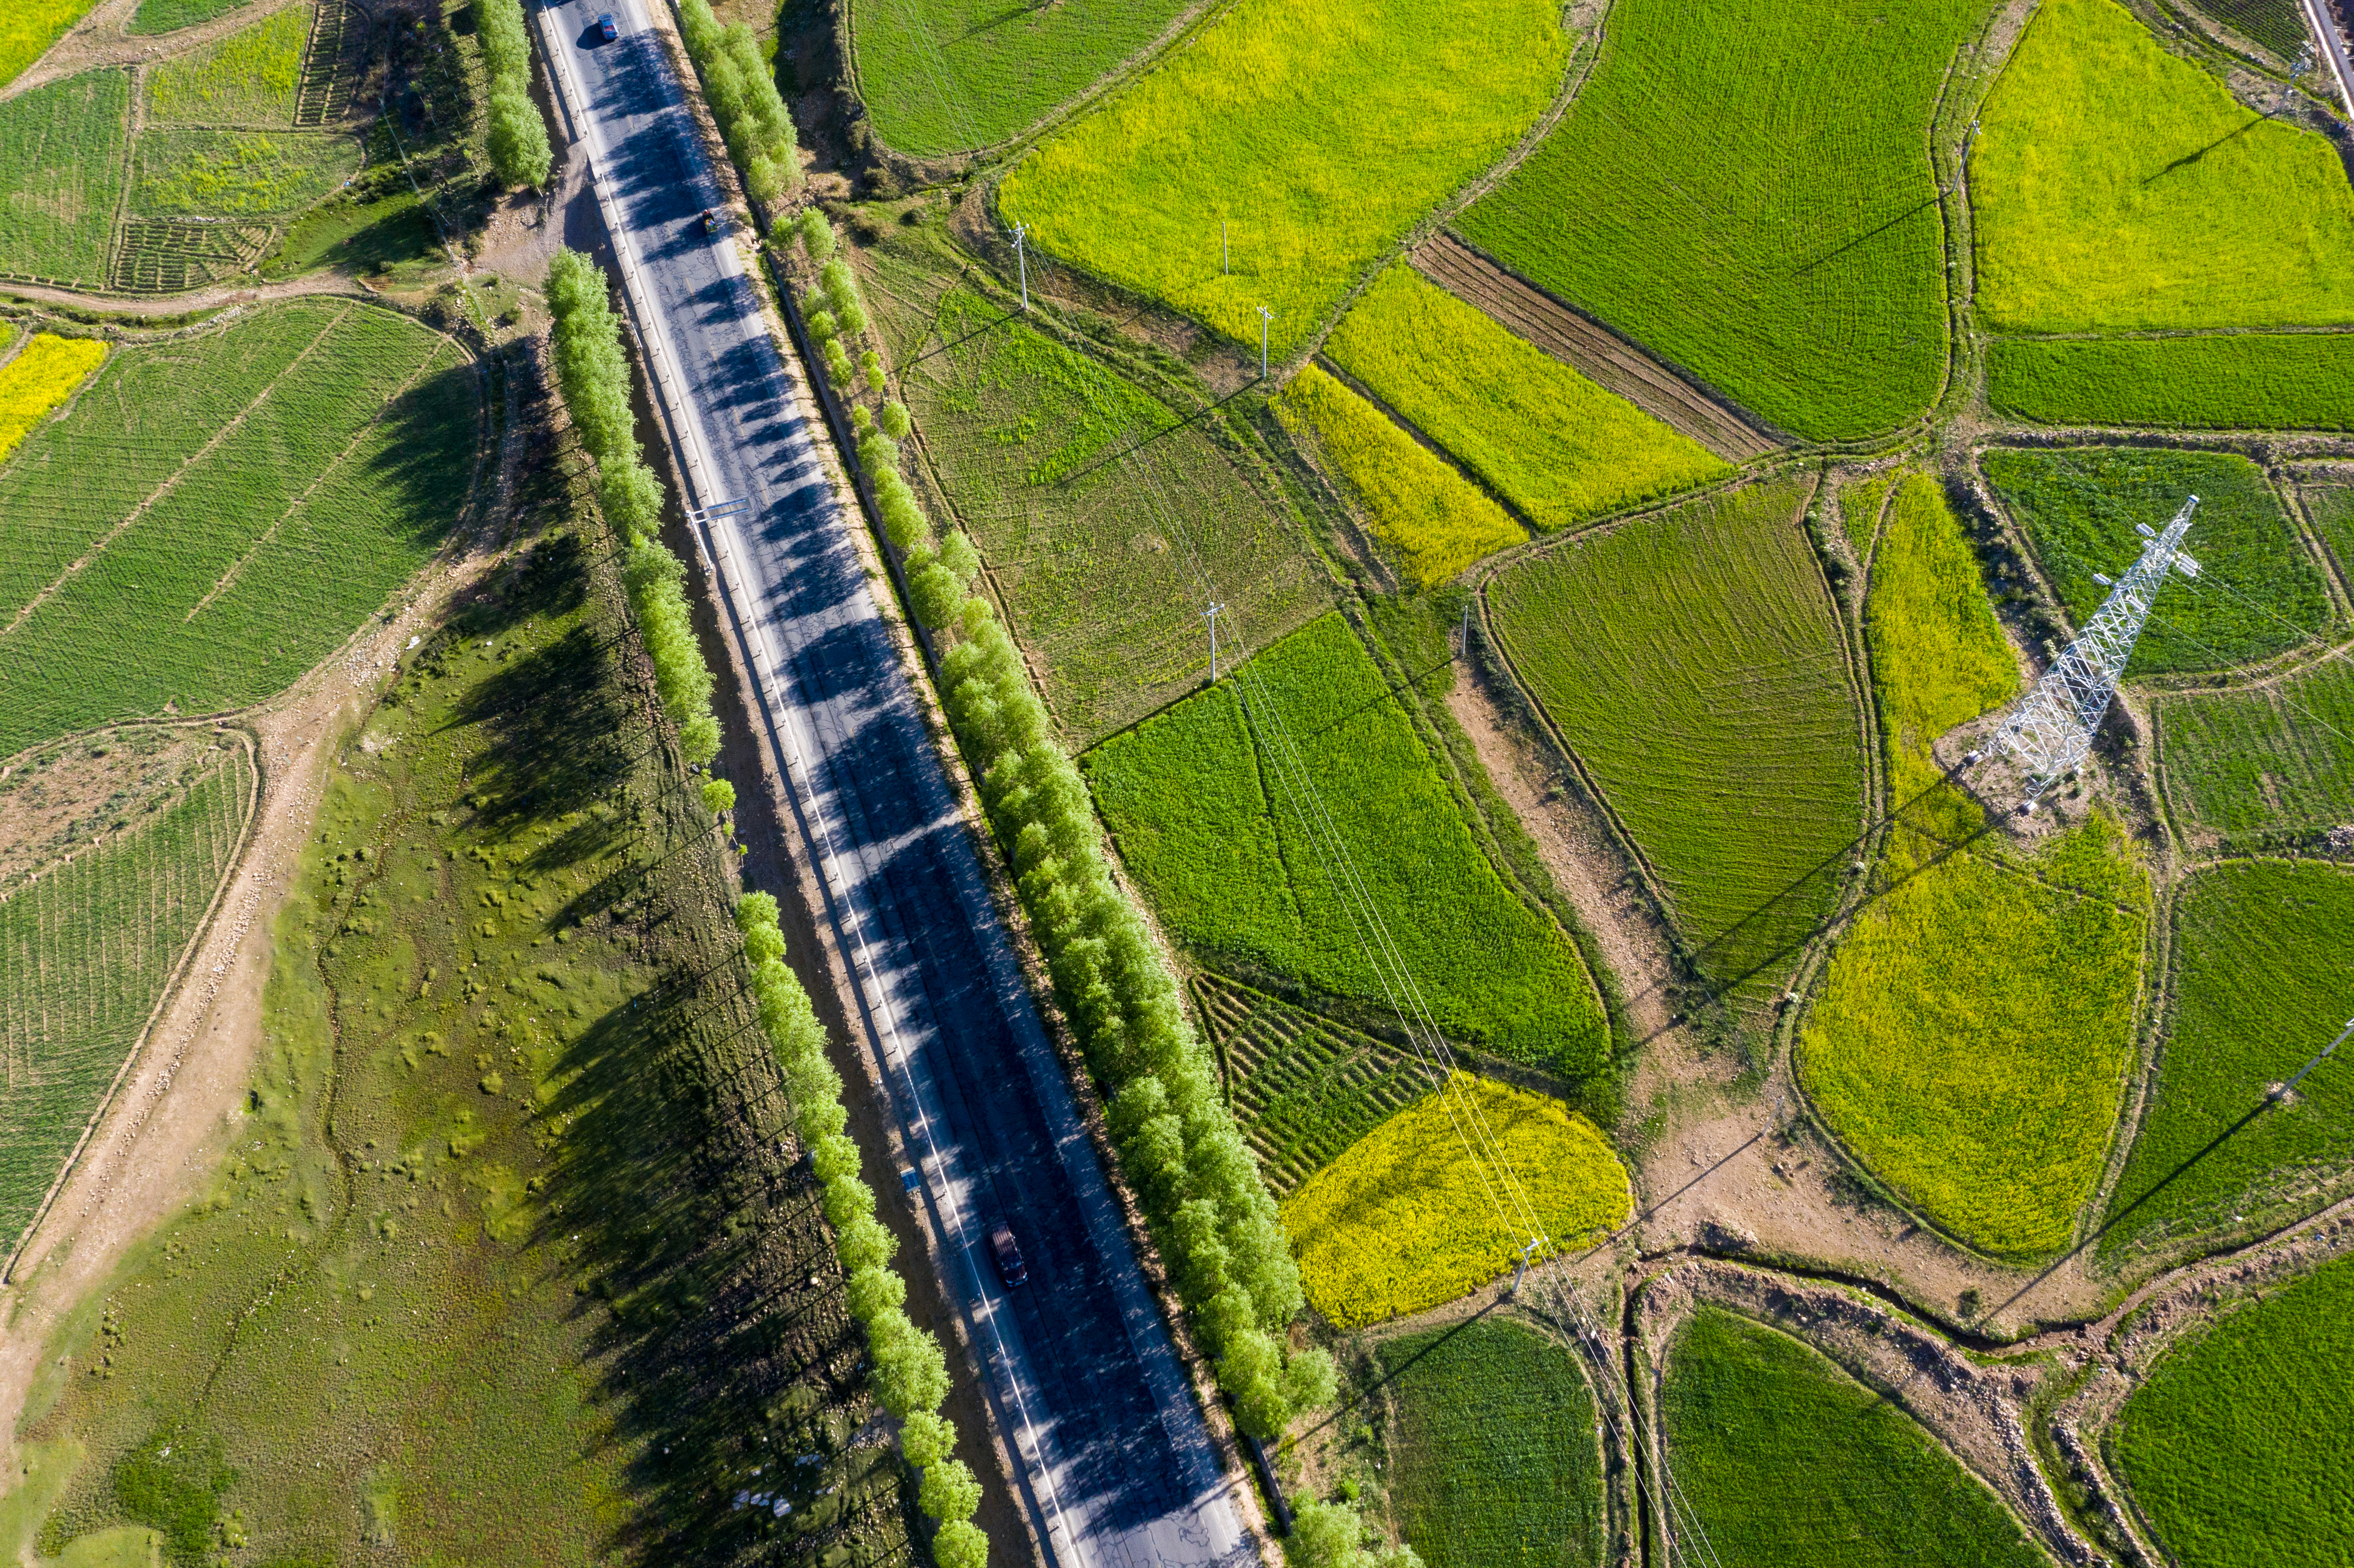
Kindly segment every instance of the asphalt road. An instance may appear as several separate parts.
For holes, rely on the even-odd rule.
[[[726,581],[729,619],[758,682],[768,732],[826,888],[827,916],[860,984],[862,1009],[907,1148],[921,1158],[920,1195],[948,1257],[946,1288],[987,1367],[986,1393],[1016,1466],[1023,1500],[1058,1568],[1256,1563],[1199,1411],[1145,1282],[1057,1059],[1035,1014],[855,546],[860,517],[841,508],[820,467],[814,397],[768,333],[734,238],[705,233],[698,215],[719,199],[665,48],[648,30],[642,0],[578,1],[535,7],[573,135],[585,143],[639,328],[664,384],[666,414],[701,509],[741,500],[747,509],[706,522],[705,538]],[[1027,1284],[1005,1289],[987,1252],[990,1226],[1009,1221],[1029,1267]],[[601,43],[593,22],[610,10],[621,36]]]

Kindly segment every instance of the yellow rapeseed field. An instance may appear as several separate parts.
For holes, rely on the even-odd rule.
[[[15,0],[0,8],[0,85],[5,85],[40,58],[67,28],[90,9],[95,0]]]
[[[1453,1300],[1508,1270],[1526,1236],[1498,1219],[1456,1128],[1467,1098],[1484,1117],[1530,1203],[1556,1244],[1568,1245],[1621,1225],[1632,1211],[1629,1180],[1602,1132],[1555,1100],[1458,1072],[1445,1096],[1434,1093],[1388,1118],[1303,1185],[1282,1208],[1283,1221],[1299,1256],[1304,1288],[1316,1308],[1340,1328],[1355,1327]]]
[[[105,357],[106,346],[102,342],[37,334],[15,359],[0,369],[0,459],[5,459],[40,419],[63,401]]]
[[[1007,217],[1034,226],[1033,243],[1119,283],[1167,302],[1235,339],[1257,343],[1262,304],[1275,311],[1271,340],[1278,353],[1307,338],[1359,277],[1432,208],[1494,163],[1534,123],[1562,84],[1571,48],[1553,0],[1242,0],[1095,111],[1051,137],[1003,178],[1000,202]],[[1232,271],[1223,270],[1221,223],[1231,243]]]
[[[1405,574],[1416,588],[1444,582],[1490,553],[1526,540],[1527,531],[1498,504],[1348,387],[1314,366],[1308,366],[1287,387],[1276,408],[1288,429],[1310,433],[1327,463],[1352,492],[1373,533],[1395,551]]]

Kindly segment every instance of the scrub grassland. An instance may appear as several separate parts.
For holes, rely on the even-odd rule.
[[[216,332],[119,350],[64,417],[36,430],[0,475],[0,514],[10,518],[10,548],[0,561],[0,756],[68,731],[161,712],[204,713],[240,708],[280,690],[339,643],[431,556],[469,500],[477,438],[479,372],[456,345],[402,316],[366,304],[296,302],[249,313]]]
[[[150,122],[227,126],[292,127],[295,118],[297,91],[302,76],[312,16],[311,6],[298,3],[202,49],[153,66],[145,77],[146,111]]]
[[[2260,860],[2229,863],[2196,874],[2175,905],[2173,1005],[2142,1124],[2110,1204],[2104,1247],[2114,1254],[2134,1245],[2160,1250],[2319,1206],[2327,1183],[2354,1156],[2347,1113],[2354,1107],[2354,1065],[2333,1056],[2302,1081],[2292,1101],[2270,1102],[2266,1097],[2333,1039],[2354,1012],[2345,988],[2344,943],[2354,926],[2354,874],[2326,863]]]
[[[1852,1380],[1821,1355],[1786,1334],[1720,1309],[1702,1306],[1678,1331],[1670,1348],[1659,1403],[1670,1462],[1714,1551],[1727,1563],[1837,1563],[1841,1568],[1928,1564],[1935,1568],[2043,1568],[2047,1561],[1997,1498],[1891,1402]]]
[[[962,262],[930,229],[899,227],[863,257],[876,312],[932,473],[981,553],[1011,627],[1037,662],[1054,715],[1078,747],[1132,723],[1198,684],[1209,655],[1195,571],[1209,561],[1230,614],[1220,619],[1222,665],[1283,635],[1330,607],[1330,589],[1296,516],[1257,456],[1218,414],[1172,406],[1173,390],[1097,344],[1084,351],[1019,319],[1011,302],[957,283]],[[1151,483],[1139,482],[1137,461],[1150,463]],[[1145,455],[1132,461],[1122,455],[1148,440]]]
[[[2354,429],[2354,333],[2243,334],[2118,339],[2000,340],[1989,347],[1988,398],[1998,410],[2041,424],[2211,429]]]
[[[1288,383],[1276,407],[1284,424],[1314,450],[1358,510],[1369,532],[1394,558],[1400,576],[1414,588],[1440,585],[1490,554],[1526,540],[1528,531],[1485,493],[1341,382],[1310,364]]]
[[[1077,0],[1013,13],[985,0],[863,0],[851,12],[856,87],[880,139],[907,154],[930,156],[997,143],[1020,133],[1151,43],[1187,8],[1187,0]]]
[[[0,461],[4,461],[27,433],[76,390],[104,358],[108,348],[102,341],[36,334],[0,370]]]
[[[2338,154],[2325,138],[2241,106],[2217,77],[2167,50],[2117,0],[2051,0],[2035,13],[1985,105],[1970,161],[1980,313],[1997,327],[2024,331],[2310,325],[2354,323],[2354,279],[2336,260],[2354,248],[2354,195]]]
[[[1401,262],[1384,271],[1344,316],[1324,346],[1331,360],[1516,507],[1538,529],[1549,532],[1724,476],[1732,468],[1697,443],[1599,387]]]
[[[1384,1340],[1377,1348],[1378,1365],[1393,1381],[1394,1474],[1389,1478],[1389,1516],[1396,1531],[1431,1568],[1599,1568],[1606,1539],[1596,1407],[1578,1356],[1565,1345],[1515,1320],[1483,1319],[1465,1325]]]
[[[124,182],[129,128],[130,74],[121,70],[99,70],[47,84],[0,103],[0,274],[100,287],[107,277],[110,242]]]
[[[1360,277],[1432,209],[1503,155],[1535,122],[1562,85],[1570,53],[1558,6],[1537,0],[1242,0],[1075,124],[1055,133],[1005,176],[998,200],[1006,217],[1033,225],[1032,243],[1106,279],[1180,309],[1235,340],[1257,341],[1262,304],[1274,310],[1269,342],[1279,355],[1307,339]],[[1232,274],[1222,273],[1221,223],[1231,243]]]
[[[2235,1309],[2172,1351],[2123,1408],[2112,1436],[2117,1468],[2162,1546],[2188,1568],[2237,1568],[2340,1556],[2354,1543],[2354,1489],[2330,1442],[2315,1439],[2354,1428],[2354,1387],[2342,1373],[2354,1351],[2354,1264],[2338,1260],[2258,1302]]]
[[[864,1352],[764,1036],[752,1023],[712,818],[654,726],[610,569],[560,526],[507,563],[413,654],[334,773],[277,929],[259,1067],[219,1163],[190,1211],[170,1217],[59,1331],[32,1406],[14,1510],[48,1557],[111,1527],[153,1527],[172,1562],[606,1561],[748,1563],[805,1552],[811,1531],[865,1563],[911,1561],[909,1499],[895,1449],[852,1441],[875,1413],[858,1369]],[[749,1489],[790,1500],[791,1513],[726,1506]]]
[[[1925,151],[1930,119],[1950,64],[1990,8],[1981,0],[1745,0],[1698,9],[1669,0],[1627,0],[1612,7],[1600,60],[1566,116],[1532,156],[1459,220],[1465,237],[1524,275],[1693,374],[1774,425],[1810,440],[1850,440],[1890,429],[1919,416],[1938,397],[1946,367],[1946,252],[1938,189]]]
[[[2200,501],[2184,544],[2202,569],[2196,581],[2172,572],[2158,595],[2127,670],[2128,677],[2190,672],[2218,672],[2283,652],[2335,620],[2318,565],[2287,517],[2261,468],[2238,454],[2136,449],[2087,448],[2062,450],[1988,450],[1980,468],[2022,532],[2074,625],[2083,627],[2110,591],[2095,576],[2123,577],[2145,544],[2136,524],[2161,530],[2191,494]]]
[[[1859,702],[1829,589],[1798,517],[1810,493],[1804,481],[1781,480],[1712,496],[1532,557],[1498,577],[1488,592],[1502,641],[1517,671],[1594,780],[1654,874],[1701,974],[1719,989],[1750,996],[1778,988],[1778,977],[1838,897],[1862,810],[1864,761]]]
[[[253,768],[239,739],[207,734],[201,743],[173,747],[171,777],[145,789],[114,788],[101,817],[0,880],[0,1266],[20,1245],[41,1202],[144,1028],[181,954],[192,939],[242,838],[252,802]],[[153,737],[104,735],[16,762],[0,786],[0,813],[38,799],[48,779],[113,751],[165,744]]]
[[[1450,1301],[1509,1271],[1524,1243],[1531,1215],[1559,1247],[1575,1246],[1623,1224],[1632,1210],[1628,1177],[1602,1132],[1554,1099],[1458,1072],[1447,1086],[1391,1117],[1298,1189],[1282,1205],[1283,1223],[1299,1259],[1302,1284],[1310,1303],[1337,1328],[1355,1328]],[[1494,1137],[1479,1162],[1457,1128],[1477,1117]],[[1500,1160],[1518,1183],[1520,1202],[1490,1198]]]
[[[2165,694],[2157,703],[2165,793],[2181,830],[2200,845],[2254,848],[2278,845],[2354,821],[2354,663],[2339,651],[2305,669],[2251,688]]]
[[[1320,839],[1311,837],[1297,790],[1310,786],[1439,1028],[1452,1039],[1577,1080],[1601,1072],[1608,1058],[1608,1022],[1576,946],[1552,919],[1523,903],[1484,853],[1458,800],[1385,677],[1345,620],[1335,613],[1310,624],[1219,682],[1089,751],[1080,762],[1125,863],[1149,895],[1165,930],[1213,967],[1327,993],[1386,1020],[1385,990],[1366,959]]]

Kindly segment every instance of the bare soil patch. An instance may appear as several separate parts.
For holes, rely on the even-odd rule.
[[[1476,250],[1451,234],[1441,230],[1412,252],[1409,259],[1425,276],[1479,309],[1524,339],[1732,462],[1740,463],[1770,454],[1783,445],[1734,409],[1628,343]]]
[[[217,744],[208,733],[165,726],[125,726],[51,743],[0,765],[0,893],[7,890],[29,874],[101,842],[179,787],[190,764]]]

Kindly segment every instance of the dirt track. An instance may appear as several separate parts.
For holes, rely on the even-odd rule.
[[[1486,258],[1452,235],[1442,231],[1425,242],[1410,256],[1415,267],[1434,282],[1470,302],[1518,334],[1732,462],[1742,463],[1776,451],[1782,444],[1755,428],[1735,412],[1628,344]]]

